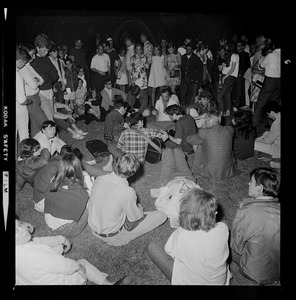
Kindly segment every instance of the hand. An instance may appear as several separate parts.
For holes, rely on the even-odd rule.
[[[75,122],[75,120],[73,116],[72,115],[68,115],[67,119],[73,122]]]
[[[63,253],[65,253],[69,252],[70,248],[71,250],[71,243],[70,242],[66,237],[65,240],[63,243]]]
[[[84,265],[80,263],[79,262],[79,267],[78,271],[82,271],[85,276],[86,274],[86,269]]]
[[[26,222],[22,222],[24,226],[25,225],[28,229],[30,233],[33,233],[34,231],[34,226],[31,224]]]
[[[64,107],[68,112],[72,112],[72,109],[70,108],[71,107],[65,104],[65,107]]]

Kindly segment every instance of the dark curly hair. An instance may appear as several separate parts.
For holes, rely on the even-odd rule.
[[[236,133],[236,134],[241,135],[244,139],[248,139],[250,135],[251,132],[254,132],[254,127],[252,121],[252,112],[250,111],[238,111],[234,113],[234,122],[235,122],[234,126]]]

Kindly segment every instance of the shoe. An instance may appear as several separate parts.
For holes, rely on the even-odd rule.
[[[229,116],[230,116],[230,111],[228,110],[227,109],[226,113],[223,114],[223,116],[226,116],[224,117]]]
[[[75,134],[74,134],[71,136],[75,139],[80,140],[84,138],[85,137],[77,133]]]
[[[132,280],[132,277],[130,275],[126,275],[128,276],[125,276],[114,283],[114,285],[127,285],[131,284]]]
[[[233,107],[233,111],[236,112],[239,110],[235,107]]]
[[[88,133],[89,132],[85,132],[79,129],[80,130],[78,130],[75,132],[81,135],[87,135]]]
[[[280,162],[271,161],[270,163],[270,167],[273,168],[280,169],[281,165]]]

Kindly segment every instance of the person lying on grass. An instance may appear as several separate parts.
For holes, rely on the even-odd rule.
[[[127,276],[114,283],[107,279],[108,274],[102,272],[85,259],[80,259],[76,260],[68,258],[63,255],[71,250],[71,244],[68,239],[61,235],[56,236],[36,237],[32,237],[33,230],[29,229],[34,227],[30,224],[22,222],[16,218],[15,222],[16,232],[16,285],[83,285],[90,281],[98,285],[106,285],[121,284],[123,285],[130,284],[132,278]]]

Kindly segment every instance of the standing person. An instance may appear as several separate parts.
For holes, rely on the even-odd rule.
[[[148,82],[148,87],[152,88],[151,95],[151,104],[153,108],[155,104],[156,91],[160,88],[165,85],[166,81],[165,80],[165,76],[166,74],[164,66],[164,57],[161,53],[161,49],[159,45],[155,45],[153,51],[152,61],[151,66],[150,74]]]
[[[65,73],[66,85],[66,91],[64,95],[65,103],[71,107],[74,110],[75,93],[77,89],[78,85],[78,77],[77,70],[75,69],[73,61],[68,57],[65,61],[65,65],[66,65],[64,69]]]
[[[148,40],[147,34],[142,32],[140,36],[140,40],[143,45],[143,54],[146,58],[146,59],[148,66],[149,67],[146,67],[147,78],[149,78],[150,74],[151,67],[152,61],[153,51],[153,47],[152,43]]]
[[[141,96],[143,97],[147,97],[148,100],[148,96],[147,90],[148,86],[148,79],[146,70],[150,67],[150,66],[147,60],[147,56],[144,55],[142,46],[139,42],[135,47],[135,54],[131,57],[130,61],[131,67],[131,79],[132,85],[134,83],[140,87],[141,91]]]
[[[88,280],[98,285],[106,285],[119,284],[124,285],[130,283],[131,278],[127,276],[114,283],[107,280],[108,274],[101,272],[93,265],[84,259],[73,260],[64,256],[71,248],[71,244],[67,238],[61,235],[56,236],[38,237],[32,237],[32,233],[35,228],[31,225],[16,219],[15,221],[16,235],[16,285],[85,285]]]
[[[47,55],[49,50],[51,46],[51,43],[47,35],[43,34],[40,34],[36,36],[34,44],[37,50],[36,58],[31,64],[35,71],[42,77],[44,81],[42,85],[40,85],[39,90],[39,94],[41,102],[41,107],[49,120],[53,120],[54,111],[53,102],[54,102],[53,95],[53,85],[59,78],[57,70],[50,60]]]
[[[132,69],[130,61],[132,56],[135,54],[135,48],[134,43],[131,37],[132,36],[126,36],[125,39],[125,43],[127,51],[126,52],[126,63],[127,69],[128,85],[129,87],[132,83],[132,79],[131,74]]]
[[[83,48],[82,47],[83,43],[81,38],[77,38],[74,40],[75,46],[72,48],[71,48],[69,52],[69,56],[73,62],[76,69],[80,66],[83,67],[85,73],[85,77],[88,87],[92,86],[91,85],[90,76],[90,69],[87,61],[85,49]]]
[[[193,146],[186,141],[187,137],[197,133],[197,128],[194,120],[192,116],[188,114],[184,114],[180,106],[178,105],[171,105],[166,108],[166,112],[170,117],[173,122],[175,122],[175,132],[174,136],[170,135],[168,140],[166,143],[166,147],[172,148],[179,147],[187,154],[194,154]]]
[[[170,86],[172,90],[172,93],[176,94],[176,90],[179,85],[180,87],[181,77],[181,73],[180,69],[181,65],[181,55],[177,50],[175,44],[171,42],[169,42],[167,47],[167,51],[168,53],[165,57],[165,59],[164,64],[167,72],[166,73],[166,85]]]
[[[74,153],[63,156],[60,160],[57,173],[51,181],[50,190],[46,193],[45,198],[44,215],[46,224],[52,231],[52,235],[62,235],[68,237],[74,237],[79,235],[83,231],[87,224],[88,215],[87,204],[89,196],[83,175],[81,163]]]
[[[93,234],[97,237],[110,245],[117,246],[125,245],[136,238],[156,228],[164,223],[167,218],[163,212],[157,211],[144,211],[141,205],[137,203],[137,197],[136,192],[129,184],[127,179],[135,174],[140,169],[140,162],[133,154],[124,154],[117,158],[114,164],[112,173],[102,176],[97,177],[94,183],[90,197],[89,212],[89,217],[88,222]]]
[[[225,63],[223,64],[222,73],[223,74],[222,81],[222,87],[217,97],[218,104],[220,112],[225,116],[230,116],[231,104],[231,89],[234,84],[236,79],[238,75],[239,65],[239,56],[237,53],[236,45],[232,40],[227,43],[227,50],[225,56]]]
[[[165,57],[168,53],[167,49],[168,43],[167,39],[164,37],[162,37],[160,41],[161,51],[162,55]]]
[[[58,47],[54,44],[50,47],[49,54],[49,58],[57,70],[59,78],[58,79],[55,83],[53,88],[54,94],[54,100],[55,102],[64,103],[64,94],[66,87],[67,81],[65,75],[65,63],[59,58],[58,57]]]
[[[86,80],[84,68],[80,65],[78,65],[77,68],[78,79],[80,79],[84,82],[83,83],[82,87],[86,89],[88,92],[89,88],[89,87]]]
[[[127,71],[126,48],[124,45],[122,45],[119,50],[119,57],[121,62],[116,75],[117,76],[116,83],[116,87],[119,87],[123,92],[127,93],[127,88],[128,82]]]
[[[209,47],[207,44],[201,43],[198,48],[198,51],[196,51],[196,55],[198,56],[201,61],[203,65],[203,76],[201,85],[202,84],[208,84],[212,82],[212,80],[210,74],[210,66],[212,59],[209,59],[208,55],[207,55],[209,51]],[[210,56],[211,58],[213,57],[211,56]]]
[[[16,48],[16,127],[20,142],[25,139],[29,138],[29,116],[27,106],[29,102],[26,97],[25,85],[25,81],[19,72],[26,64],[30,60],[30,56],[28,52],[20,46],[17,45]]]
[[[221,118],[221,114],[216,110],[211,109],[209,112],[205,122],[205,128],[200,128],[197,134],[187,137],[187,141],[195,148],[195,155],[192,167],[193,172],[198,175],[213,181],[219,181],[238,175],[241,171],[237,169],[233,151],[233,144],[234,128],[231,126],[220,126]]]
[[[280,102],[281,82],[281,48],[277,47],[272,44],[270,50],[266,49],[267,55],[264,55],[264,59],[260,64],[260,68],[264,69],[264,78],[263,85],[259,93],[258,99],[255,104],[253,118],[253,122],[254,126],[258,126],[261,119],[261,115],[265,105],[270,101]]]
[[[23,68],[19,70],[19,74],[24,78],[25,82],[25,91],[27,100],[32,103],[27,105],[27,109],[29,114],[29,133],[31,137],[35,136],[39,132],[41,128],[42,123],[48,119],[41,107],[41,103],[39,95],[39,86],[43,84],[44,80],[32,67],[30,63],[35,59],[36,50],[33,46],[29,45],[24,45],[22,46],[30,55],[30,59],[27,63]]]
[[[280,280],[280,241],[281,243],[280,234],[281,230],[280,225],[280,220],[281,216],[280,209],[280,203],[278,197],[280,185],[279,175],[277,171],[269,168],[261,167],[251,170],[248,195],[251,197],[242,199],[232,225],[231,232],[231,239],[230,243],[232,260],[239,265],[240,270],[244,276],[262,285],[275,283]]]
[[[111,45],[109,41],[107,41],[103,44],[105,45],[104,50],[109,56],[110,58],[110,79],[112,83],[112,87],[115,87],[117,75],[117,73],[121,66],[121,60],[118,54],[111,46]]]
[[[242,106],[245,106],[245,80],[244,75],[251,64],[250,63],[250,58],[249,53],[248,53],[244,51],[245,43],[241,40],[240,39],[237,43],[237,50],[239,57],[239,66],[238,75],[236,78],[234,86],[233,97],[234,103],[233,110],[236,111]]]
[[[111,70],[110,69],[111,64],[110,62],[110,58],[108,54],[104,53],[104,49],[102,44],[98,44],[97,49],[97,54],[93,56],[92,60],[91,61],[91,70],[93,71],[92,75],[93,81],[93,86],[96,90],[98,94],[101,92],[104,87],[104,83],[102,82],[108,78],[109,78]]]
[[[186,44],[186,52],[181,58],[181,76],[180,95],[181,105],[188,105],[193,103],[198,90],[199,86],[202,82],[203,74],[203,65],[201,61],[193,51],[192,44]]]
[[[184,44],[179,47],[178,47],[177,51],[179,52],[181,56],[185,54],[186,54],[186,49],[188,44],[192,44],[192,38],[188,36],[186,36],[184,42]]]
[[[153,241],[148,244],[147,249],[148,255],[157,266],[161,270],[172,285],[224,285],[229,284],[229,272],[227,264],[227,260],[229,255],[229,248],[228,244],[229,232],[227,225],[222,222],[217,222],[216,218],[218,203],[213,195],[197,187],[185,191],[180,202],[179,222],[180,226],[172,234],[167,241],[164,248],[158,243]]]

